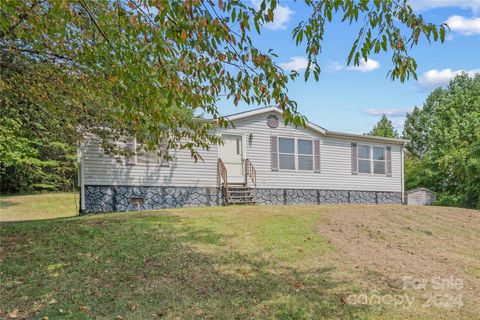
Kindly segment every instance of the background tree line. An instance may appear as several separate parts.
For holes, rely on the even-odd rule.
[[[429,95],[421,108],[416,107],[407,116],[404,127],[403,138],[411,140],[406,146],[407,150],[405,161],[405,186],[406,190],[423,187],[433,190],[437,193],[437,204],[442,205],[466,207],[480,209],[480,73],[471,78],[464,73],[454,78],[446,89],[437,88]],[[399,137],[390,121],[384,114],[381,119],[368,134],[372,135],[390,137]]]
[[[150,151],[162,144],[168,149],[188,149],[194,161],[200,159],[198,151],[220,141],[211,131],[212,125],[192,115],[199,114],[219,120],[219,125],[227,127],[228,121],[219,117],[216,104],[220,96],[227,96],[235,105],[241,102],[254,105],[276,105],[284,111],[286,122],[301,126],[305,124],[305,118],[298,112],[296,103],[288,95],[288,82],[299,76],[294,70],[288,74],[277,65],[275,52],[259,50],[251,39],[254,33],[260,34],[262,25],[273,21],[277,0],[261,1],[258,6],[235,0],[155,1],[149,0],[104,0],[94,1],[42,0],[8,0],[0,2],[0,175],[1,193],[26,192],[38,190],[70,190],[76,179],[76,144],[86,132],[92,132],[101,138],[103,148],[111,153],[121,152],[110,141],[136,136],[139,147]],[[447,90],[435,91],[422,109],[416,109],[407,119],[405,134],[412,142],[407,170],[407,188],[422,184],[442,193],[442,203],[478,207],[478,117],[478,79],[463,78]],[[296,44],[304,46],[308,62],[304,77],[318,79],[321,70],[316,59],[321,52],[326,28],[335,14],[348,24],[362,23],[352,47],[346,49],[347,65],[357,65],[371,56],[383,52],[391,57],[390,79],[403,81],[416,76],[417,63],[409,51],[421,41],[444,41],[446,26],[429,23],[414,12],[406,0],[350,1],[336,0],[332,1],[305,1],[311,13],[291,32]],[[373,134],[389,135],[396,133],[375,128]],[[441,132],[442,124],[453,127],[450,133]],[[423,173],[410,176],[414,169]],[[456,101],[464,96],[466,103]]]

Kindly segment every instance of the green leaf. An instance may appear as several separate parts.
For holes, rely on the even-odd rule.
[[[439,31],[440,35],[440,39],[442,43],[444,42],[445,38],[445,30],[443,26],[439,28],[441,29]]]

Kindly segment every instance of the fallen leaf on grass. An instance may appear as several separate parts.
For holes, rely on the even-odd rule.
[[[18,316],[18,309],[16,309],[12,311],[8,314],[10,318],[17,318]]]
[[[102,295],[101,292],[97,291],[95,291],[91,292],[92,297],[93,296],[97,296],[98,297]]]
[[[85,313],[88,313],[90,311],[88,307],[84,306],[80,306],[82,307],[79,307],[79,310]]]

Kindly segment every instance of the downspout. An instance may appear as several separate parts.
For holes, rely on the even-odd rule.
[[[405,204],[405,200],[404,181],[404,149],[406,144],[405,141],[402,145],[401,152],[401,198],[402,196],[401,203],[404,204]]]
[[[85,196],[84,175],[84,169],[85,169],[83,165],[83,154],[82,150],[83,144],[80,140],[78,145],[77,152],[77,157],[79,173],[80,198],[80,210],[79,214],[83,214],[85,211]]]

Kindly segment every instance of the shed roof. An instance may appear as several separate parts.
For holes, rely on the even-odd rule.
[[[420,191],[424,191],[434,194],[436,193],[426,188],[422,187],[420,188],[418,188],[406,191],[407,195],[408,194],[414,193]]]

